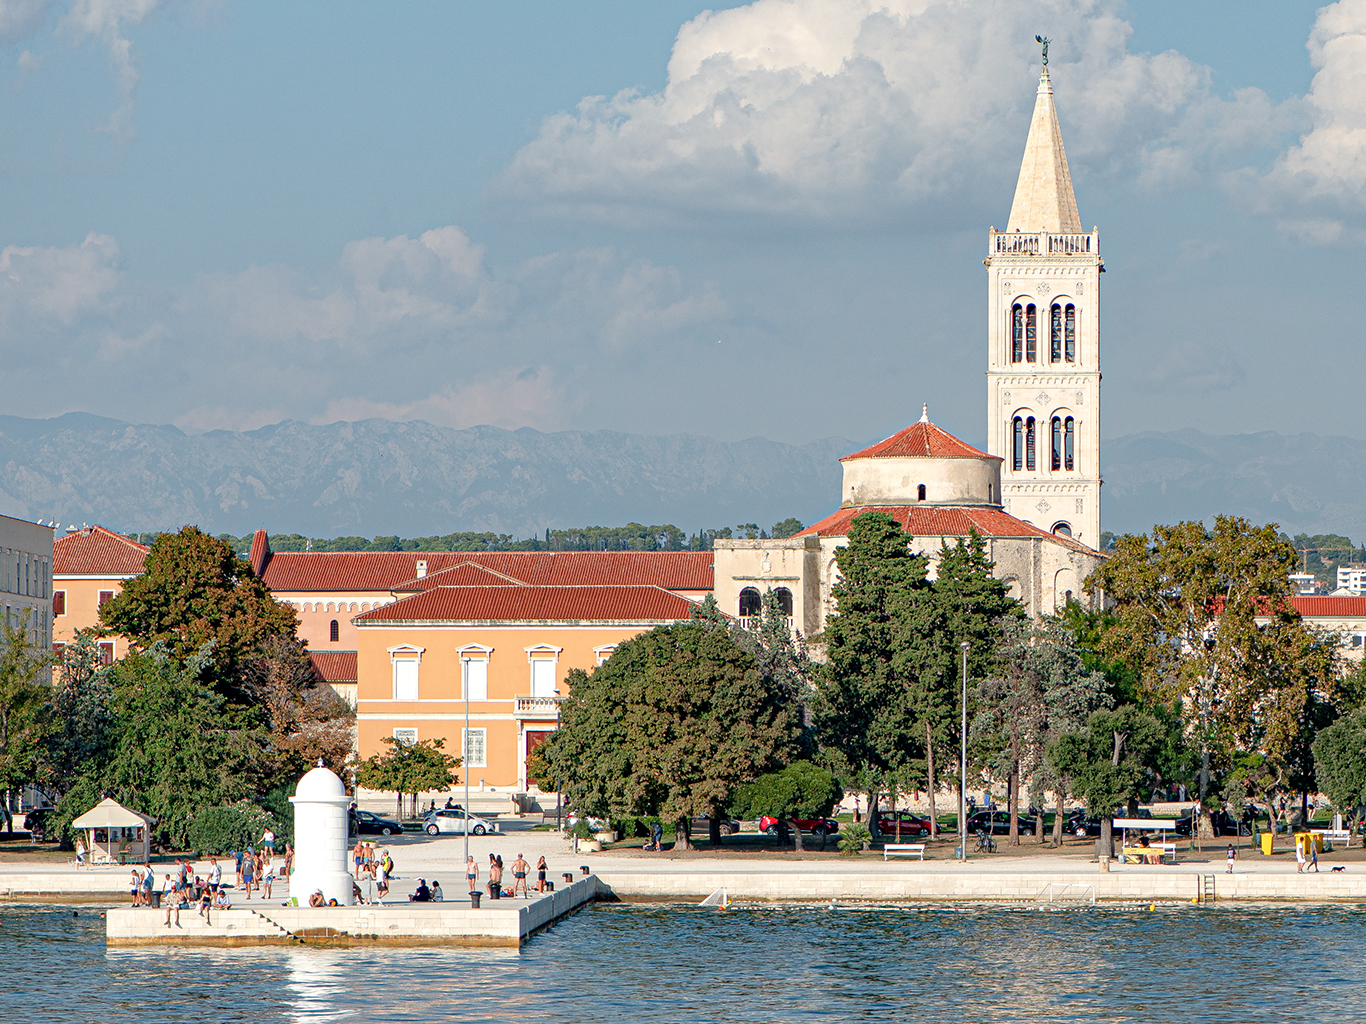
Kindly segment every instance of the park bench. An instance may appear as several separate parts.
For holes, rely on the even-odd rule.
[[[1160,862],[1165,862],[1169,856],[1174,864],[1176,857],[1176,843],[1169,843],[1154,842],[1146,846],[1130,846],[1122,848],[1122,855],[1124,863],[1146,863],[1145,858],[1154,854],[1158,856]]]
[[[923,861],[926,845],[922,843],[914,844],[887,844],[883,846],[884,861],[894,857],[915,857]]]
[[[1320,830],[1312,830],[1314,833],[1321,834],[1325,843],[1337,844],[1340,840],[1344,848],[1350,848],[1351,834],[1348,830],[1341,830],[1324,829]]]

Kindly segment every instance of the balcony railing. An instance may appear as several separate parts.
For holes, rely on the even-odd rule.
[[[747,616],[742,615],[738,617],[741,628],[746,630],[757,631],[762,625],[762,615]],[[793,616],[787,616],[784,620],[786,627],[790,633],[793,626]]]
[[[1079,256],[1094,255],[1098,253],[1098,233],[1083,234],[1042,232],[1038,233],[1006,232],[994,232],[990,248],[995,255],[1020,255]]]
[[[514,717],[520,719],[556,719],[558,712],[558,707],[563,697],[543,697],[519,696],[515,698]]]

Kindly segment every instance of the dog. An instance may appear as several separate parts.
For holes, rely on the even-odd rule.
[[[1335,866],[1330,869],[1334,872],[1341,872],[1345,871],[1345,866],[1339,865],[1340,866]]]

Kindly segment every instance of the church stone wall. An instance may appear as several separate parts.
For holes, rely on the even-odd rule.
[[[757,540],[719,539],[714,543],[714,595],[720,609],[731,617],[739,614],[740,594],[748,586],[762,593],[779,588],[787,588],[793,596],[793,626],[807,636],[819,630],[824,620],[820,600],[820,537],[808,536],[782,539]]]
[[[995,459],[917,457],[881,457],[850,459],[843,463],[843,501],[847,505],[910,504],[920,503],[918,487],[925,486],[924,503],[942,505],[999,505],[1001,496],[1001,463]]]

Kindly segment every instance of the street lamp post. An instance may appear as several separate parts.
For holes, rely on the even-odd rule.
[[[556,795],[556,831],[559,832],[561,828],[561,795],[559,774],[557,769],[555,783],[557,792]],[[557,688],[554,692],[556,700],[556,732],[560,731],[561,719],[560,704],[558,699],[560,695],[560,691]]]
[[[966,785],[967,743],[967,657],[970,645],[966,640],[960,643],[962,654],[961,700],[960,796],[959,807],[959,862],[965,861],[967,852]]]
[[[462,827],[464,846],[465,866],[469,861],[469,778],[470,772],[468,743],[470,722],[470,688],[468,676],[469,659],[461,658],[462,688],[464,692],[465,714],[465,722],[462,746],[462,765],[464,769],[464,801]]]

